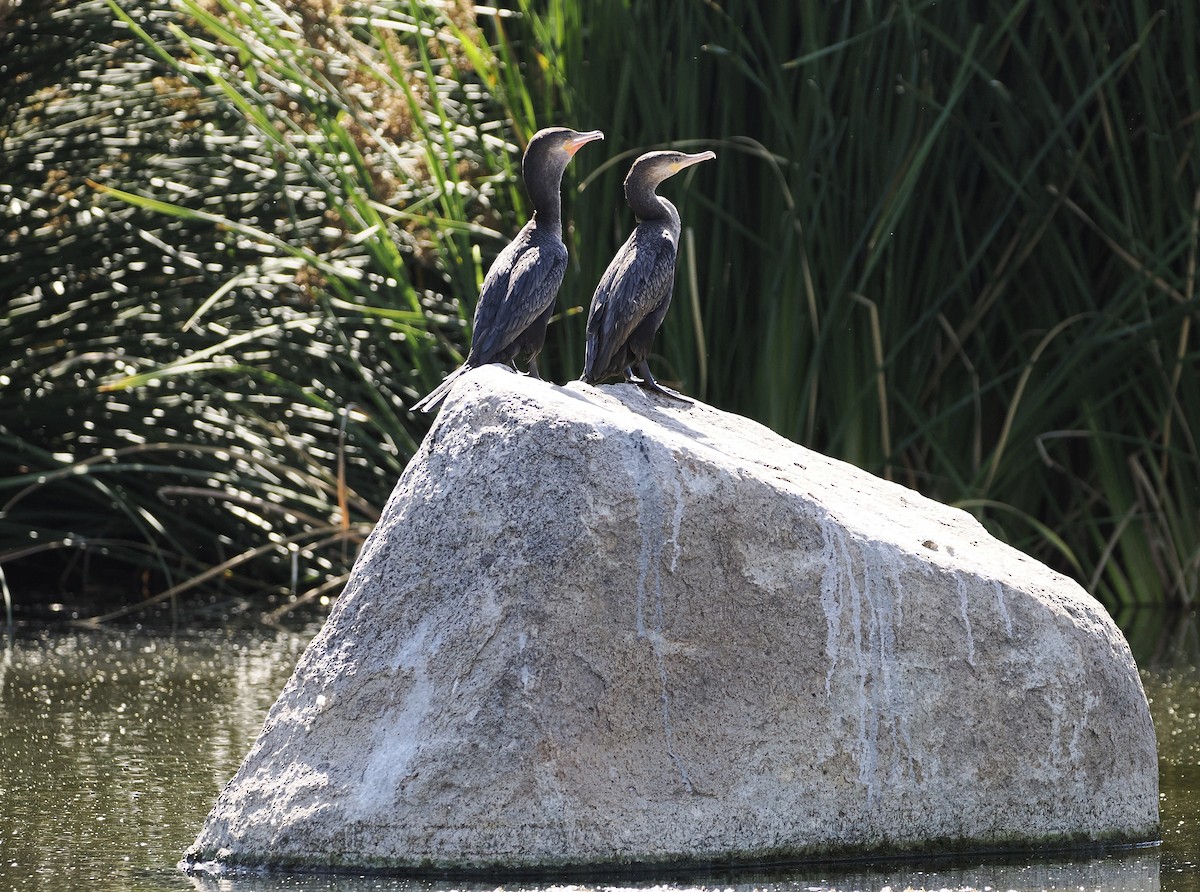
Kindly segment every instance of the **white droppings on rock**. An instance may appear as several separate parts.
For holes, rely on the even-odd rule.
[[[834,678],[839,679],[838,689],[851,691],[857,730],[856,748],[859,755],[859,781],[872,804],[886,785],[914,771],[906,716],[892,707],[896,700],[896,644],[904,589],[900,578],[901,565],[894,552],[873,542],[854,542],[830,516],[824,514],[819,523],[824,564],[820,585],[820,601],[826,624],[825,644],[828,667],[824,680],[826,696],[834,697]],[[881,734],[885,735],[889,760],[884,765],[880,755]]]
[[[397,673],[407,674],[409,683],[407,695],[386,721],[374,721],[371,746],[364,755],[364,766],[358,795],[354,803],[358,817],[370,818],[393,807],[395,791],[402,785],[425,737],[422,726],[434,706],[435,685],[429,674],[428,659],[440,649],[440,636],[432,633],[433,620],[428,617],[419,622],[411,637],[396,650],[393,666]]]
[[[685,504],[681,480],[679,474],[675,472],[670,478],[675,497],[671,536],[668,540],[673,547],[670,569],[673,574],[678,568],[678,562],[681,551],[679,535],[682,524]]]
[[[626,464],[637,501],[637,526],[640,532],[641,548],[639,553],[636,610],[636,626],[638,637],[647,640],[652,648],[661,685],[659,696],[665,749],[677,770],[684,789],[691,793],[692,786],[687,769],[674,746],[674,732],[671,719],[671,695],[664,650],[664,634],[665,620],[662,577],[663,545],[669,541],[675,546],[668,572],[674,573],[677,567],[679,526],[682,522],[683,511],[682,488],[673,462],[659,450],[648,448],[645,439],[635,434],[630,440],[626,455]],[[675,502],[672,512],[672,532],[670,538],[666,534],[665,486],[671,484]],[[647,601],[652,591],[652,625],[646,626]]]
[[[826,655],[828,667],[825,677],[826,695],[832,695],[831,682],[839,661],[839,644],[841,632],[841,594],[846,585],[846,574],[849,568],[849,557],[840,527],[832,523],[828,514],[818,514],[818,522],[822,540],[822,556],[823,570],[820,582],[820,602],[826,621]]]
[[[1004,587],[1002,583],[997,580],[993,580],[992,585],[996,595],[997,610],[1004,624],[1005,630],[1007,637],[1011,639],[1013,636],[1013,631],[1012,622],[1007,610],[1005,599]]]
[[[960,574],[956,578],[956,583],[959,599],[959,610],[963,625],[966,644],[966,660],[971,667],[975,666],[975,651],[974,640],[969,613],[969,596],[966,577]]]

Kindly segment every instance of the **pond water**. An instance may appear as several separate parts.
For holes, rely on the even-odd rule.
[[[124,628],[95,631],[25,631],[0,646],[0,890],[243,890],[308,889],[426,892],[456,888],[496,889],[495,884],[465,885],[373,877],[288,877],[190,878],[175,868],[223,785],[231,777],[255,738],[267,711],[318,626],[296,630],[146,632]],[[1158,735],[1161,771],[1163,844],[1104,858],[865,864],[805,869],[767,875],[737,874],[640,884],[625,881],[591,884],[591,888],[787,890],[979,889],[1200,890],[1200,649],[1194,617],[1172,623],[1137,616],[1127,630],[1141,668]],[[508,884],[510,890],[548,889],[550,885]]]

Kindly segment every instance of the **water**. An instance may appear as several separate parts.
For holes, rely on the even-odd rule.
[[[280,889],[431,892],[454,885],[376,877],[267,877],[212,880],[185,876],[175,868],[222,786],[240,764],[267,711],[317,627],[295,631],[150,633],[121,630],[28,633],[0,650],[0,890],[205,890],[239,892]],[[782,874],[690,878],[664,887],[802,892],[839,889],[1001,889],[1200,890],[1200,652],[1194,619],[1161,634],[1161,621],[1130,629],[1158,732],[1161,768],[1163,845],[1107,858],[870,865],[813,868]],[[636,884],[623,881],[593,886],[625,888]]]

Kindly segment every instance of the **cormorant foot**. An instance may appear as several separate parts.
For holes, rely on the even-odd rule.
[[[635,380],[630,383],[634,383],[646,390],[651,391],[676,401],[687,404],[691,404],[695,401],[689,398],[663,387],[652,379],[648,380]]]
[[[638,364],[638,371],[643,377],[639,380],[633,376],[630,368],[626,368],[626,380],[630,383],[634,383],[646,390],[652,391],[674,400],[688,404],[694,401],[659,385],[653,377],[647,363],[644,361]]]

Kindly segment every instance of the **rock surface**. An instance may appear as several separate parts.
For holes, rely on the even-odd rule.
[[[1103,609],[1076,584],[994,539],[970,515],[788,442],[755,423],[705,406],[667,402],[628,385],[552,387],[491,366],[465,376],[399,483],[334,610],[275,704],[252,751],[215,806],[186,858],[190,864],[479,870],[831,857],[881,851],[1012,848],[1155,839],[1158,831],[1156,743],[1145,697],[1128,646]]]

